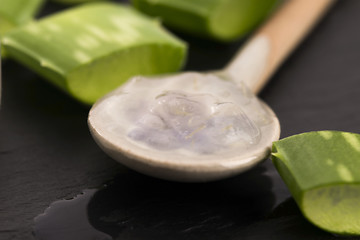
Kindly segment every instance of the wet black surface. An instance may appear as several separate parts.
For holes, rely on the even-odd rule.
[[[188,184],[168,182],[144,176],[123,167],[105,155],[97,146],[89,134],[86,121],[89,108],[79,104],[43,80],[35,74],[11,60],[7,60],[3,65],[3,96],[0,114],[0,240],[13,239],[19,240],[34,239],[33,231],[42,230],[53,236],[54,225],[61,229],[62,222],[69,227],[88,227],[83,239],[88,239],[92,230],[101,236],[110,236],[115,239],[262,239],[338,239],[332,235],[324,232],[311,225],[302,217],[285,186],[269,160],[248,172],[233,178],[212,183]],[[282,127],[282,137],[307,131],[330,129],[360,133],[360,66],[360,31],[358,25],[360,21],[360,0],[341,0],[308,38],[275,75],[260,95],[273,109],[278,116]],[[203,70],[220,68],[229,60],[242,42],[226,45],[181,36],[190,43],[190,54],[186,70]],[[46,220],[39,224],[39,217],[35,223],[34,218],[45,211],[50,204],[60,200],[54,205],[61,206],[45,213]],[[48,3],[42,15],[56,11],[60,6]],[[83,193],[74,200],[63,201]],[[79,215],[73,210],[76,204]]]
[[[128,171],[117,174],[113,180],[97,190],[91,189],[71,200],[63,200],[55,203],[42,215],[35,220],[35,235],[41,239],[55,240],[60,239],[93,239],[89,236],[99,237],[99,230],[115,239],[230,239],[236,231],[260,220],[270,211],[274,203],[273,195],[271,191],[271,181],[264,174],[266,167],[262,166],[239,176],[227,180],[210,183],[198,183],[194,184],[169,182],[148,177]],[[248,205],[256,205],[258,208],[249,208]]]

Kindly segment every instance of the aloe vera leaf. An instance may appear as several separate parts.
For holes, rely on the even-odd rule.
[[[360,134],[335,131],[319,131],[300,134],[283,139],[273,143],[272,160],[279,173],[288,187],[304,216],[311,222],[317,226],[327,231],[343,235],[360,235]]]
[[[0,38],[8,32],[14,28],[21,25],[26,23],[32,20],[44,2],[44,0],[0,0]],[[1,49],[2,55],[4,57],[4,49]]]
[[[92,104],[103,95],[120,85],[134,75],[149,75],[177,71],[183,64],[186,53],[186,45],[181,41],[177,39],[164,30],[159,23],[139,13],[130,7],[118,4],[117,3],[93,3],[85,4],[32,23],[12,32],[4,38],[4,46],[10,56],[32,69],[83,103]]]
[[[26,23],[34,18],[35,15],[38,11],[44,2],[44,0],[0,0],[0,15],[1,19],[5,19],[10,23],[16,26],[19,25]]]
[[[56,2],[64,4],[77,4],[89,2],[102,1],[106,1],[104,0],[53,0],[51,1]]]
[[[231,41],[245,35],[267,16],[271,11],[280,1],[278,0],[189,0],[132,0],[133,5],[138,9],[143,12],[153,16],[159,16],[165,24],[176,29],[198,36],[207,37],[222,41]]]

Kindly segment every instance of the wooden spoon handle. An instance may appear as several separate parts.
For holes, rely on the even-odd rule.
[[[242,81],[256,94],[260,91],[272,75],[292,51],[309,32],[335,0],[288,0],[280,8],[254,35],[239,52],[231,62],[224,70],[234,81],[238,83]]]

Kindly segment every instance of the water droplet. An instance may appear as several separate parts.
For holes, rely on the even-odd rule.
[[[60,200],[53,203],[46,209],[44,213],[38,216],[34,219],[35,223],[34,234],[37,239],[44,240],[79,240],[83,239],[86,240],[90,239],[99,240],[112,240],[112,237],[95,229],[89,222],[87,214],[87,206],[93,196],[97,190],[93,189],[86,190],[81,194],[70,200]]]

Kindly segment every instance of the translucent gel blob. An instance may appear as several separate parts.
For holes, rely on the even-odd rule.
[[[260,130],[249,118],[242,110],[240,106],[231,101],[225,101],[209,93],[198,94],[190,93],[183,91],[165,91],[149,101],[143,114],[139,115],[134,127],[129,131],[128,136],[135,141],[139,141],[155,148],[165,150],[183,148],[200,153],[208,154],[221,149],[237,146],[244,147],[257,143],[260,138]]]
[[[145,158],[154,159],[161,159],[165,162],[172,159],[184,161],[203,160],[234,159],[245,154],[250,158],[256,154],[262,149],[262,154],[270,148],[274,138],[274,131],[278,132],[278,122],[272,111],[248,89],[241,83],[235,84],[224,77],[209,73],[202,74],[189,72],[170,76],[150,77],[135,77],[105,97],[95,105],[90,113],[89,122],[96,134],[104,140],[105,148],[114,147],[116,152],[119,148],[126,155],[137,157],[139,154]],[[235,161],[228,164],[237,163]]]

